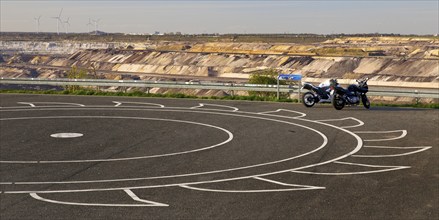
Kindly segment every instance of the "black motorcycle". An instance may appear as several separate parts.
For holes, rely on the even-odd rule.
[[[311,107],[315,105],[315,103],[331,103],[331,97],[329,87],[329,85],[325,86],[318,87],[313,85],[313,84],[306,82],[304,82],[303,85],[302,90],[305,89],[309,90],[309,91],[303,94],[302,99],[303,104],[307,107]]]
[[[338,83],[336,79],[332,79],[330,82],[332,99],[332,103],[335,109],[340,110],[346,105],[356,105],[360,104],[360,100],[365,108],[368,109],[370,108],[370,102],[366,94],[368,91],[368,86],[367,84],[368,78],[365,78],[361,80],[356,80],[359,85],[353,84],[349,85],[347,89],[342,88]]]

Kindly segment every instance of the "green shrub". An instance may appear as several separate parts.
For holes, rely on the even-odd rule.
[[[258,71],[250,75],[249,82],[251,84],[272,85],[277,85],[277,78],[279,74],[280,73],[273,69],[266,69],[264,70]],[[253,91],[249,91],[249,95],[251,96],[255,96],[271,98],[277,98],[277,92],[273,92]],[[284,98],[288,98],[288,93],[280,93],[280,97]],[[284,81],[282,80],[278,82],[280,85],[284,85],[288,84]]]

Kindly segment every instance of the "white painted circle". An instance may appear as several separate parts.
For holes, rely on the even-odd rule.
[[[323,139],[323,143],[315,149],[305,153],[284,159],[257,164],[232,168],[180,174],[164,176],[146,176],[134,178],[105,179],[83,180],[63,181],[29,182],[13,182],[16,184],[31,185],[54,184],[72,184],[99,183],[122,182],[171,178],[196,176],[228,172],[253,168],[281,163],[303,157],[314,153],[324,148],[328,143],[328,138],[320,131],[308,126],[288,121],[268,117],[264,114],[248,112],[240,112],[240,114],[225,112],[195,111],[184,108],[170,108],[168,109],[131,109],[134,110],[159,111],[168,112],[187,112],[212,115],[221,115],[238,117],[256,119],[267,121],[277,122],[285,124],[293,125],[307,129],[320,135]],[[295,117],[300,121],[311,122],[320,125],[328,126],[346,133],[353,136],[357,141],[357,145],[353,151],[330,160],[317,163],[313,163],[304,166],[271,172],[248,176],[234,177],[204,181],[196,181],[192,183],[204,183],[228,181],[243,179],[259,176],[269,175],[289,172],[293,170],[298,170],[327,164],[342,159],[351,155],[360,150],[363,143],[360,137],[350,131],[343,128],[317,121],[299,118]],[[40,117],[12,118],[0,119],[0,121],[29,119],[46,118],[101,118],[110,116],[51,116],[49,117]],[[103,161],[101,160],[83,160],[81,161],[0,161],[0,163],[51,163],[92,162]],[[54,192],[70,192],[93,191],[100,191],[126,189],[121,187],[111,188],[107,188],[72,189],[64,189],[53,191]],[[183,183],[171,183],[162,185],[141,185],[135,187],[142,188],[166,187],[173,186],[181,186]],[[141,119],[152,120],[150,118],[114,116],[110,118],[129,119]],[[115,160],[143,159],[149,157],[125,158],[120,158]],[[6,191],[6,193],[28,193],[28,191]],[[9,182],[0,182],[0,185],[12,184]],[[159,119],[155,118],[155,120],[168,120],[170,119]],[[52,192],[46,190],[37,192]],[[116,110],[103,108],[102,110]],[[59,109],[48,109],[51,110],[61,110]],[[21,110],[11,110],[14,111],[23,111]],[[70,109],[61,109],[64,110],[72,110]],[[162,155],[157,155],[161,157]],[[177,121],[179,120],[170,120]]]
[[[97,159],[71,160],[52,160],[48,161],[44,160],[34,161],[6,161],[0,160],[0,164],[3,163],[76,163],[99,162],[124,161],[131,160],[136,160],[143,159],[164,157],[192,153],[207,150],[221,146],[226,144],[233,140],[234,136],[232,132],[224,128],[208,124],[191,121],[178,120],[170,119],[154,118],[136,117],[112,116],[48,116],[46,117],[33,117],[11,118],[0,119],[0,121],[17,120],[47,119],[82,119],[86,118],[101,119],[125,119],[144,120],[163,121],[180,123],[189,124],[207,127],[213,128],[223,132],[227,134],[228,138],[220,143],[196,149],[169,153],[150,155],[132,157]],[[73,136],[67,137],[67,134],[74,134],[82,136],[84,135],[80,133],[57,133],[49,136],[57,135],[55,138],[71,138]]]
[[[54,134],[49,135],[54,138],[74,138],[81,137],[84,135],[80,133],[56,133]]]

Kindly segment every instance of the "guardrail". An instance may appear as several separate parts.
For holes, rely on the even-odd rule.
[[[434,98],[439,99],[439,89],[414,88],[405,88],[401,87],[397,88],[393,87],[370,87],[369,85],[369,92],[366,94],[369,96],[386,96],[403,97],[424,98]]]
[[[21,78],[0,78],[0,84],[14,84],[37,85],[43,85],[64,86],[68,85],[89,86],[118,87],[133,87],[156,88],[167,88],[190,89],[198,89],[221,90],[250,91],[256,91],[277,92],[277,85],[271,85],[246,84],[236,83],[217,83],[193,81],[184,82],[174,81],[154,81],[132,80],[112,80],[90,79],[65,79],[61,78],[55,79],[22,78]],[[298,87],[293,88],[286,86],[280,86],[280,92],[291,92],[291,90],[297,91]]]
[[[41,85],[64,86],[68,85],[89,86],[116,87],[133,87],[156,88],[168,88],[191,89],[225,90],[234,91],[251,91],[280,92],[294,93],[300,91],[300,86],[282,85],[279,86],[275,85],[247,84],[239,83],[217,83],[193,81],[184,82],[174,81],[153,81],[131,80],[112,80],[90,79],[66,79],[62,78],[54,79],[24,78],[2,78],[0,80],[0,84],[34,85]],[[439,99],[439,89],[412,88],[392,87],[387,87],[381,86],[379,87],[370,87],[368,94],[370,96],[385,96],[402,97],[425,98],[434,98]]]

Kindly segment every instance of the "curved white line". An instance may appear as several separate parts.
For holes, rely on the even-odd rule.
[[[239,109],[235,107],[231,106],[223,105],[213,104],[199,103],[199,105],[197,106],[192,107],[189,109],[203,108],[201,107],[209,106],[220,107],[233,109],[232,113],[233,112],[239,111]],[[206,108],[209,110],[223,110],[221,109],[216,109]]]
[[[155,206],[153,207],[160,206],[169,206],[169,205],[141,199],[135,201],[138,201],[147,204],[115,204],[95,203],[87,203],[67,202],[61,201],[43,198],[36,193],[29,193],[31,197],[37,200],[45,202],[58,204],[67,205],[88,206],[94,206],[115,207],[148,207]]]
[[[334,125],[329,124],[322,122],[314,121],[306,119],[298,118],[296,119],[305,121],[312,122],[324,125],[338,129],[351,135],[357,140],[357,146],[350,152],[344,155],[338,157],[331,160],[326,161],[297,168],[290,170],[292,171],[304,169],[317,166],[328,164],[333,162],[338,161],[345,158],[350,156],[360,151],[363,145],[363,141],[359,136],[352,132],[341,127],[338,127]]]
[[[36,108],[40,109],[55,108],[59,108],[61,109],[66,107],[66,105],[45,105],[47,106],[41,105],[43,106],[33,106],[33,108],[38,109]],[[21,106],[15,106],[11,107],[4,107],[5,111],[7,109],[28,109],[29,111],[29,107]],[[76,108],[76,106],[72,106],[71,108]],[[13,112],[16,110],[8,110]],[[84,107],[86,107],[85,104]],[[110,106],[113,107],[115,106]]]
[[[333,162],[337,164],[350,165],[356,166],[369,167],[375,168],[392,167],[401,167],[401,166],[392,166],[380,165],[366,164],[356,163],[348,162],[338,161]],[[402,166],[402,168],[403,167],[405,166]]]
[[[291,117],[294,118],[298,118],[305,117],[306,115],[306,114],[301,112],[285,109],[278,109],[274,111],[272,111],[260,112],[256,114],[271,115],[273,115],[269,113],[277,113],[282,111],[295,113],[300,115],[301,116]],[[287,117],[292,118],[289,116],[283,116],[283,117]],[[282,117],[282,115],[277,115],[275,116],[280,116]]]
[[[152,205],[153,206],[170,206],[166,204],[165,204],[152,201],[141,199],[133,192],[129,189],[126,189],[124,190],[133,200],[144,203],[148,203]]]
[[[300,171],[296,170],[291,172],[303,174],[322,175],[331,175],[335,176],[340,175],[350,175],[365,174],[376,173],[392,171],[397,170],[410,168],[410,166],[395,166],[375,165],[365,164],[355,163],[336,161],[334,161],[334,163],[347,165],[360,166],[364,167],[381,168],[387,168],[389,169],[385,169],[366,171],[353,172],[335,173],[328,173],[318,172],[304,171]]]
[[[198,106],[190,107],[190,109],[194,109],[203,107],[204,105],[201,103],[200,102]]]
[[[127,119],[146,120],[167,121],[192,124],[214,128],[224,131],[228,135],[228,139],[220,143],[206,147],[192,150],[178,152],[165,154],[145,156],[123,158],[103,159],[75,160],[51,161],[0,161],[0,163],[20,163],[25,164],[32,163],[30,164],[41,163],[73,163],[96,162],[101,162],[120,161],[133,160],[153,158],[172,156],[191,153],[211,149],[223,145],[233,140],[234,136],[231,132],[223,128],[217,126],[201,123],[190,121],[176,120],[170,119],[152,118],[134,117],[112,116],[49,116],[45,117],[32,117],[12,118],[0,119],[0,121],[11,120],[41,119],[45,119],[74,118],[96,118]]]
[[[179,185],[180,187],[193,190],[210,192],[214,192],[233,193],[252,193],[271,192],[275,192],[294,191],[312,190],[321,189],[325,189],[325,187],[310,187],[296,188],[280,189],[276,189],[256,190],[226,190],[212,189],[202,188],[186,185]]]
[[[359,151],[363,144],[362,138],[350,131],[336,126],[320,122],[304,119],[297,119],[301,120],[329,126],[347,133],[353,136],[357,139],[357,145],[353,151],[334,159],[293,169],[289,169],[256,175],[230,178],[215,180],[183,183],[158,185],[130,187],[132,189],[160,188],[167,187],[171,187],[190,184],[212,183],[229,181],[249,178],[257,176],[266,176],[313,167],[326,164],[343,159]],[[292,158],[251,166],[209,172],[188,174],[184,174],[177,176],[170,176],[146,178],[125,179],[103,180],[107,182],[112,181],[121,181],[153,179],[175,177],[200,175],[244,169],[250,168],[283,162],[314,153],[323,148],[328,142],[327,137],[322,133],[314,129],[310,128],[311,129],[322,136],[325,142],[318,148],[314,150]],[[115,187],[113,188],[94,188],[88,189],[66,190],[38,191],[5,191],[4,194],[34,193],[74,192],[106,191],[120,190],[126,189],[122,187]],[[253,116],[237,115],[221,112],[190,111],[185,108],[177,107],[166,109],[160,111],[179,112],[183,111],[187,112],[207,114],[213,114],[253,118],[278,122],[282,123],[293,124],[293,123],[272,119]],[[65,183],[63,182],[38,182],[34,183],[26,182],[14,182],[14,184],[42,184]],[[51,110],[73,110],[71,109],[32,109],[32,111]],[[123,109],[135,111],[141,110],[152,111],[158,111],[155,109]],[[259,113],[247,112],[240,112],[252,115],[256,115]],[[278,117],[295,119],[292,117],[281,116],[275,115],[271,115]],[[23,109],[19,110],[4,110],[7,111],[19,111],[30,110],[28,109]],[[80,110],[92,110],[97,108],[88,108],[86,109],[77,109]],[[118,110],[116,109],[111,109],[105,108],[99,110]],[[303,127],[303,125],[295,124],[295,125]],[[3,183],[7,185],[12,183]],[[74,181],[69,183],[75,183]]]
[[[158,106],[158,107],[162,108],[166,107],[164,105],[153,103],[135,102],[132,102],[118,101],[114,101],[112,102],[116,104],[115,107],[121,106],[122,105],[126,103],[127,104],[133,104],[148,105]]]
[[[185,112],[199,113],[206,114],[212,114],[232,116],[250,118],[271,121],[293,125],[305,128],[315,132],[320,135],[323,139],[322,145],[315,149],[306,153],[289,158],[284,159],[260,164],[246,166],[242,167],[211,171],[185,174],[165,176],[149,177],[136,178],[122,179],[102,180],[80,181],[66,181],[58,182],[60,181],[48,182],[14,182],[14,184],[20,185],[43,184],[60,184],[83,183],[95,183],[114,182],[133,181],[155,179],[162,179],[176,177],[182,177],[202,175],[209,174],[234,171],[239,170],[252,168],[280,163],[288,161],[312,154],[320,150],[326,146],[328,142],[327,137],[321,132],[315,129],[302,125],[290,122],[282,121],[274,119],[267,118],[263,118],[258,116],[240,115],[233,114],[221,112],[190,111],[185,110]],[[220,182],[238,179],[243,179],[256,176],[264,176],[262,175],[253,175],[251,176],[242,177],[234,178],[208,181],[196,182],[191,184],[201,183],[214,182]],[[136,110],[157,111],[161,111],[182,112],[181,110],[153,109],[138,109]],[[268,175],[286,172],[290,171],[290,169],[286,170],[270,173],[265,174],[263,175]],[[9,182],[0,182],[0,185],[12,184]],[[178,184],[170,184],[165,187],[180,185]],[[113,190],[118,190],[124,188],[113,188]],[[361,142],[360,148],[362,144],[361,139],[357,138],[357,140]],[[337,158],[335,159],[338,160],[345,157]],[[257,115],[257,113],[248,113],[251,114]],[[66,110],[72,110],[70,109],[63,109]],[[59,110],[58,108],[53,110]],[[95,189],[90,191],[96,191]],[[26,193],[30,193],[27,190]],[[41,192],[47,192],[46,190]],[[69,191],[63,191],[66,192],[71,192]]]
[[[36,107],[33,103],[25,102],[17,102],[17,104],[30,105],[30,107]]]
[[[362,133],[367,134],[372,133],[381,134],[394,133],[398,132],[402,132],[400,136],[392,138],[374,139],[368,139],[363,141],[386,141],[395,140],[403,138],[407,135],[407,130],[395,130],[393,131],[357,131],[353,133],[362,134]]]
[[[316,120],[322,122],[335,121],[352,120],[357,121],[358,123],[357,125],[347,126],[340,126],[343,128],[352,128],[362,126],[365,124],[364,122],[356,118],[352,117],[348,117],[346,118],[336,119],[332,119]]]
[[[323,173],[315,172],[297,171],[293,171],[291,172],[304,174],[321,175],[329,175],[333,176],[344,175],[351,175],[368,174],[377,173],[393,171],[397,170],[411,168],[409,167],[396,167],[387,169],[370,171],[357,172],[339,173]]]
[[[85,105],[76,103],[72,103],[58,102],[16,102],[19,104],[27,104],[31,106],[32,107],[49,107],[47,106],[37,106],[34,104],[54,104],[67,105],[71,105],[76,106],[85,107]]]
[[[352,157],[375,158],[386,157],[392,157],[405,156],[417,153],[428,150],[428,149],[432,148],[431,146],[419,147],[396,147],[378,146],[363,146],[366,148],[371,148],[390,149],[419,149],[417,150],[404,153],[397,154],[381,155],[352,155]]]
[[[271,183],[284,186],[302,187],[311,188],[317,188],[321,189],[322,188],[324,189],[325,187],[321,187],[305,185],[294,184],[290,184],[277,181],[256,176],[257,177],[252,177],[255,179]]]

